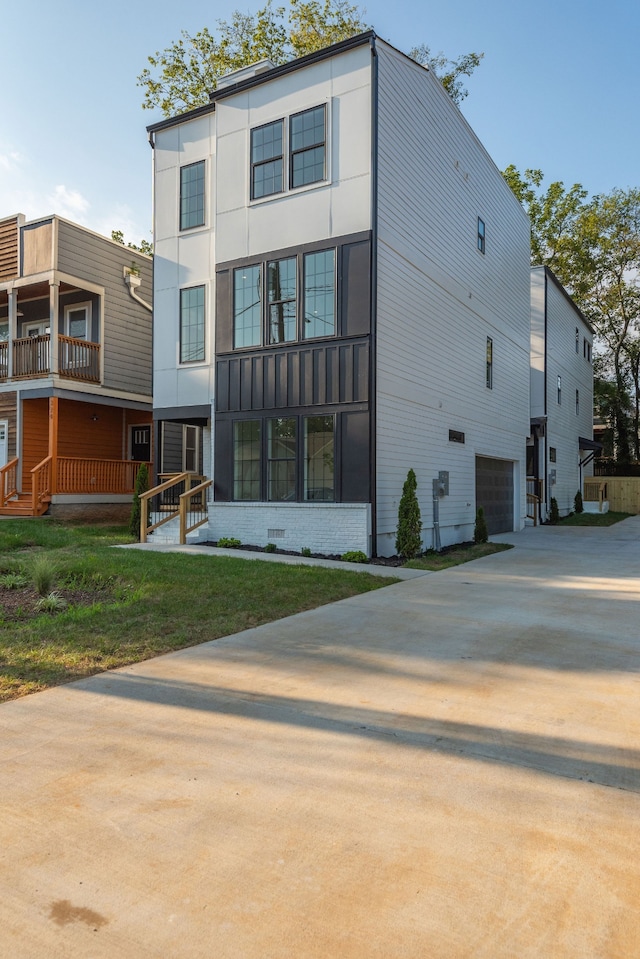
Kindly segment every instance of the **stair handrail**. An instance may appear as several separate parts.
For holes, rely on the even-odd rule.
[[[19,458],[15,457],[0,469],[0,503],[2,507],[5,507],[9,499],[17,494],[17,478]]]
[[[140,542],[143,543],[147,542],[147,537],[149,533],[175,518],[179,516],[179,506],[160,520],[152,525],[148,525],[149,501],[155,496],[177,485],[182,482],[186,482],[193,475],[189,470],[175,475],[171,478],[145,492],[140,494],[139,498],[141,510],[140,517]]]
[[[194,511],[189,508],[194,496],[209,488],[213,484],[213,479],[207,479],[191,489],[186,491],[180,495],[179,500],[180,528],[179,541],[182,546],[186,544],[187,534],[205,524],[208,520],[208,513],[206,509],[206,502],[203,510],[204,516],[188,525],[187,518],[188,514]]]
[[[34,516],[39,516],[46,510],[45,503],[50,501],[51,495],[51,465],[53,458],[50,454],[38,464],[30,471],[32,479],[32,510]]]

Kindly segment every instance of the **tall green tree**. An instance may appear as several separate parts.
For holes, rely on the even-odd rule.
[[[266,4],[255,13],[232,12],[229,20],[218,20],[214,32],[205,27],[194,35],[183,30],[179,40],[148,58],[148,64],[136,81],[144,89],[143,109],[160,109],[164,116],[171,116],[208,103],[210,93],[216,89],[219,78],[225,74],[263,59],[269,59],[276,65],[316,51],[369,29],[364,10],[346,0],[289,0],[289,7],[275,6],[268,0]],[[473,53],[449,61],[443,54],[432,55],[428,47],[421,45],[408,54],[434,71],[457,104],[468,94],[460,77],[470,76],[484,55]]]

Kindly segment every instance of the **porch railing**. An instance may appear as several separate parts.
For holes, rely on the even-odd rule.
[[[60,335],[59,340],[59,372],[61,376],[93,382],[100,383],[100,344]]]
[[[143,461],[108,460],[62,457],[58,457],[56,473],[56,493],[92,494],[99,493],[126,494],[133,493],[137,474]],[[146,467],[150,468],[152,464],[148,463]]]
[[[44,375],[50,372],[50,334],[43,334],[14,340],[13,345],[13,378]]]
[[[4,507],[9,499],[17,495],[17,470],[19,459],[15,457],[0,469],[0,506]]]
[[[526,477],[526,486],[527,518],[532,519],[535,527],[541,521],[541,504],[543,496],[543,480],[532,477]]]
[[[0,343],[0,380],[6,380],[8,377],[8,366],[9,348],[9,344],[6,340]]]
[[[52,457],[48,456],[30,471],[32,479],[32,511],[34,516],[38,516],[45,512],[51,499]]]
[[[207,499],[206,491],[212,482],[195,473],[184,472],[171,476],[159,485],[140,495],[141,517],[140,542],[146,542],[149,533],[175,519],[180,519],[181,542],[186,541],[186,532],[190,531],[206,521]],[[189,524],[186,518],[184,534],[182,528],[181,512],[194,510],[198,517],[193,526],[186,528]]]
[[[599,513],[603,511],[603,505],[607,498],[607,484],[598,478],[596,479],[585,479],[584,482],[583,500],[586,502],[598,502]]]
[[[59,349],[58,364],[58,373],[63,377],[96,383],[100,383],[100,344],[61,335],[58,338]],[[12,378],[24,378],[47,375],[52,372],[51,365],[51,340],[50,333],[13,340],[13,363]],[[0,380],[6,380],[9,374],[8,370],[9,342],[2,342],[0,346]]]

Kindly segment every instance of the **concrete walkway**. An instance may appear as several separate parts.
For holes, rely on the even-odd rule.
[[[606,530],[531,528],[513,537],[517,548],[466,565],[399,584],[198,647],[0,706],[0,891],[0,955],[18,959],[467,959],[635,959],[640,956],[640,516]]]

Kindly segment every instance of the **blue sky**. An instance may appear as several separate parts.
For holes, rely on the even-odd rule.
[[[106,235],[113,229],[123,229],[128,240],[151,239],[151,154],[145,127],[161,117],[141,108],[142,92],[135,80],[147,63],[147,56],[179,38],[181,28],[193,32],[229,16],[234,7],[254,11],[261,2],[226,4],[197,0],[181,5],[172,0],[111,0],[103,5],[80,0],[22,0],[2,10],[3,53],[2,120],[0,127],[0,217],[22,211],[30,218],[56,212]],[[635,0],[611,0],[606,4],[577,0],[541,0],[536,6],[507,0],[458,0],[454,2],[372,0],[365,4],[366,18],[380,36],[404,51],[421,42],[452,57],[469,51],[484,52],[486,58],[468,84],[469,94],[461,109],[498,166],[541,167],[548,181],[581,182],[592,194],[639,185],[640,134],[635,119],[640,98],[640,72],[637,68],[637,40],[640,35],[640,4]]]

